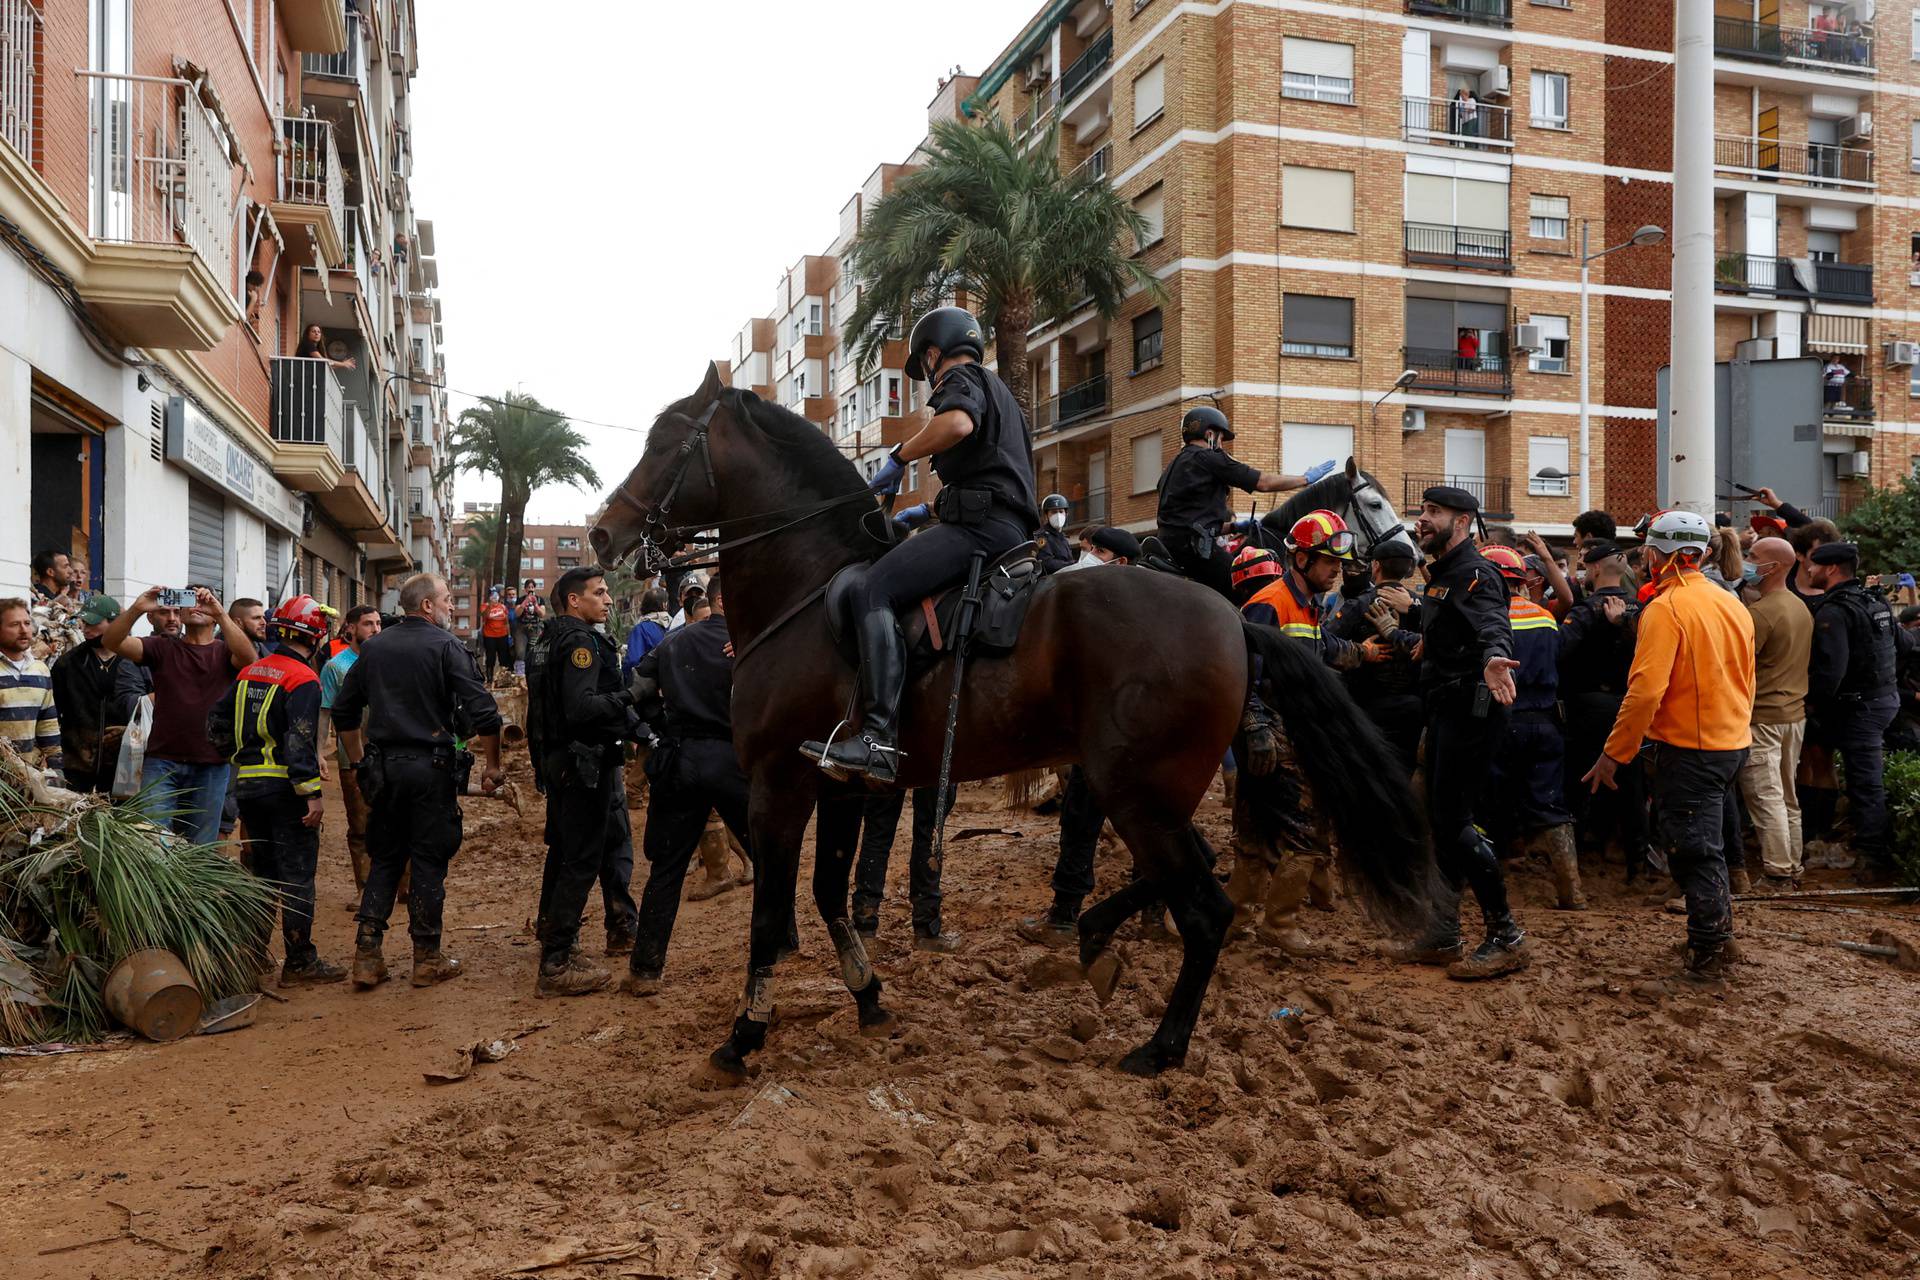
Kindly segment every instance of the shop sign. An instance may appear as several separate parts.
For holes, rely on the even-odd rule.
[[[225,492],[280,529],[298,536],[303,526],[303,501],[274,477],[266,464],[247,451],[231,434],[182,396],[170,399],[166,420],[165,457],[170,461]]]

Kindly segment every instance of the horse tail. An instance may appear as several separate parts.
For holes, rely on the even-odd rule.
[[[1398,757],[1316,652],[1292,640],[1274,627],[1242,622],[1250,650],[1260,658],[1295,759],[1311,787],[1316,803],[1333,822],[1342,880],[1375,922],[1404,931],[1429,923],[1441,890],[1426,819]]]

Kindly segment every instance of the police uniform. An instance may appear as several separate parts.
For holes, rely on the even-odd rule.
[[[279,890],[285,979],[310,976],[337,979],[343,971],[320,960],[312,939],[319,828],[305,825],[310,799],[322,793],[316,737],[320,695],[319,680],[310,665],[283,651],[249,664],[208,714],[207,731],[213,746],[233,762],[239,813],[246,825],[251,870]]]
[[[898,826],[908,798],[906,792],[896,789],[862,797],[862,835],[853,880],[852,919],[855,930],[870,936],[877,933],[880,907],[885,895],[885,879]],[[939,938],[943,935],[941,869],[932,856],[936,829],[937,787],[913,788],[909,880],[912,927],[917,938]],[[949,814],[957,798],[957,785],[950,785],[946,807]]]
[[[1811,600],[1816,607],[1808,677],[1809,737],[1844,757],[1844,780],[1858,852],[1870,861],[1884,863],[1889,854],[1889,828],[1884,781],[1884,735],[1899,709],[1895,629],[1891,608],[1882,598],[1869,594],[1857,579],[1848,579]],[[1810,559],[1819,564],[1857,564],[1857,547],[1838,542],[1814,549]]]
[[[753,859],[748,822],[748,783],[733,748],[731,721],[732,659],[726,652],[730,639],[724,615],[715,614],[673,632],[643,658],[634,675],[642,687],[657,687],[661,707],[647,711],[659,740],[649,755],[646,768],[651,785],[642,848],[651,868],[638,910],[638,935],[630,961],[634,977],[654,982],[661,976],[688,865],[700,842],[710,812],[716,812]]]
[[[481,681],[469,651],[453,634],[415,614],[366,640],[335,701],[332,715],[338,729],[364,728],[366,746],[358,782],[369,805],[368,846],[371,865],[359,909],[360,948],[378,950],[392,910],[401,874],[410,868],[409,925],[416,960],[439,954],[447,870],[462,841],[461,783],[456,781],[456,738],[498,735],[502,724],[496,702]]]
[[[1572,818],[1565,805],[1565,744],[1560,725],[1557,694],[1559,655],[1562,638],[1559,625],[1549,610],[1520,594],[1509,601],[1509,619],[1513,635],[1514,658],[1522,664],[1513,673],[1517,694],[1489,776],[1488,826],[1502,842],[1571,824]]]
[[[1062,495],[1052,494],[1042,503],[1041,522],[1034,535],[1037,546],[1037,558],[1043,573],[1051,574],[1075,564],[1077,556],[1063,530],[1054,528],[1051,522],[1053,512],[1058,511],[1064,514],[1070,506]]]
[[[1164,470],[1158,482],[1157,534],[1185,575],[1232,599],[1231,557],[1215,540],[1230,517],[1229,488],[1255,492],[1262,473],[1223,450],[1192,440],[1184,445]]]
[[[1646,864],[1649,846],[1645,778],[1639,757],[1616,770],[1616,788],[1591,795],[1578,781],[1602,751],[1627,689],[1635,646],[1637,618],[1642,605],[1624,585],[1588,590],[1562,619],[1558,690],[1566,710],[1566,790],[1582,826],[1582,836],[1597,845],[1616,826],[1625,851],[1630,879]],[[1625,611],[1618,625],[1607,621],[1602,604],[1609,599],[1620,600]],[[1618,552],[1609,542],[1589,549],[1587,563]]]
[[[563,969],[576,946],[582,914],[596,879],[603,887],[609,951],[618,952],[631,945],[637,912],[630,894],[632,847],[624,781],[624,741],[630,736],[629,715],[634,700],[622,684],[620,653],[610,638],[580,619],[563,613],[547,623],[543,640],[547,650],[535,711],[543,723],[540,769],[547,796],[545,836],[548,845],[536,931],[541,940],[543,975]]]
[[[1489,660],[1514,657],[1506,581],[1467,538],[1432,562],[1423,596],[1421,686],[1426,721],[1425,778],[1429,816],[1440,870],[1454,892],[1470,886],[1486,921],[1489,938],[1519,944],[1521,935],[1511,916],[1502,868],[1492,846],[1474,825],[1475,805],[1483,792],[1492,757],[1510,713],[1488,690],[1482,675]],[[1479,504],[1470,494],[1448,485],[1431,488],[1424,498],[1453,511],[1476,512]],[[1435,956],[1459,945],[1458,922],[1445,921],[1427,950]]]
[[[1424,718],[1419,690],[1419,665],[1414,653],[1419,639],[1422,597],[1409,588],[1411,606],[1384,638],[1389,652],[1385,662],[1363,662],[1344,673],[1348,692],[1390,744],[1410,777],[1415,771]],[[1357,644],[1381,634],[1367,615],[1379,599],[1379,585],[1371,585],[1354,598],[1344,601],[1328,624],[1327,633]],[[1380,559],[1379,550],[1397,545],[1390,542],[1376,546],[1374,559]],[[1400,544],[1410,564],[1413,559],[1412,547]]]

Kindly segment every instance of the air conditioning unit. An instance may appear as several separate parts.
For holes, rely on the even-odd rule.
[[[1867,477],[1870,473],[1871,456],[1870,452],[1862,450],[1837,455],[1837,475],[1842,478]]]
[[[1870,112],[1862,112],[1841,121],[1839,132],[1844,141],[1866,140],[1872,137],[1873,118]]]
[[[1540,326],[1533,324],[1520,324],[1515,326],[1513,333],[1512,348],[1515,353],[1529,353],[1541,351],[1544,347]]]
[[[1507,98],[1511,92],[1511,67],[1501,63],[1481,75],[1481,98]]]
[[[1920,343],[1908,341],[1893,341],[1886,344],[1886,362],[1889,367],[1912,366],[1920,363]]]
[[[1421,407],[1408,407],[1402,410],[1401,425],[1404,433],[1416,433],[1426,430],[1426,410]]]
[[[1030,87],[1039,86],[1045,86],[1051,78],[1050,68],[1044,55],[1036,57],[1030,62],[1027,75],[1027,82]]]

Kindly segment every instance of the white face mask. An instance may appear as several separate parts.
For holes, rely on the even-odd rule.
[[[1055,512],[1049,514],[1047,518],[1048,524],[1056,530],[1063,529],[1066,522],[1066,514],[1063,512]]]
[[[1090,550],[1086,550],[1081,553],[1075,567],[1088,567],[1102,565],[1103,561]]]

